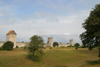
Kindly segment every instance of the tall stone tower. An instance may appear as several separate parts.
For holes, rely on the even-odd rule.
[[[53,37],[48,37],[48,45],[52,47],[53,47]]]
[[[17,47],[16,46],[16,35],[17,35],[14,30],[10,30],[6,35],[6,41],[10,41],[14,43],[14,47],[13,48]]]
[[[70,39],[70,45],[74,46],[73,41],[73,39]]]

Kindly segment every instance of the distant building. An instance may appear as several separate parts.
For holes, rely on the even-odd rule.
[[[73,46],[74,46],[73,39],[70,39],[70,45]]]
[[[53,46],[53,37],[48,37],[48,46],[54,47]]]
[[[16,39],[17,35],[14,30],[10,30],[6,35],[6,41],[10,41],[14,43],[13,49],[14,47],[15,49],[17,45],[19,48],[29,45],[28,44],[28,42],[16,42]],[[4,41],[0,41],[0,48],[5,42]]]
[[[14,30],[10,30],[6,35],[6,41],[10,41],[14,43],[13,49],[14,48],[16,47],[16,35],[17,35]]]

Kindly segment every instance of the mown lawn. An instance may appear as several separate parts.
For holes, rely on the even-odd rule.
[[[25,49],[19,48],[15,49],[12,51],[0,51],[0,67],[100,67],[99,61],[100,63],[100,61],[97,60],[99,60],[98,55],[98,49],[96,48],[91,51],[88,50],[88,48],[80,48],[77,50],[76,51],[74,47],[62,48],[58,48],[56,47],[51,49],[47,48],[45,49],[44,52],[45,54],[42,56],[39,55],[38,57],[36,54],[33,61],[30,60],[30,58],[28,58],[28,54],[27,51],[23,50]]]

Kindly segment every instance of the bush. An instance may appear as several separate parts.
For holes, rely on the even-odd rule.
[[[74,45],[76,49],[78,49],[80,45],[79,43],[75,43],[75,45]]]
[[[52,49],[52,47],[49,48]]]
[[[62,48],[65,48],[65,46],[62,46]]]
[[[0,50],[4,50],[4,48],[2,47],[0,47]]]
[[[25,47],[20,47],[23,48]]]
[[[86,48],[83,46],[83,45],[79,47],[81,48]]]
[[[86,46],[82,45],[82,46],[79,47],[81,48],[88,48],[90,46]]]
[[[16,48],[19,48],[17,45]]]
[[[12,50],[14,45],[14,43],[10,41],[8,41],[4,43],[2,47],[4,48],[2,49],[8,50]]]
[[[43,48],[46,49],[46,47]]]
[[[75,47],[71,45],[68,45],[70,46],[66,46],[69,47]]]
[[[93,48],[94,47],[90,45],[89,47],[88,45],[88,49],[91,51]]]
[[[28,47],[24,46],[24,50],[25,49]]]
[[[77,50],[78,48],[79,47],[74,48]]]
[[[56,47],[57,45],[57,48],[59,44],[57,43],[59,42],[54,42],[53,45],[53,47]]]
[[[78,47],[81,45],[79,43],[74,43],[76,44],[73,46]]]

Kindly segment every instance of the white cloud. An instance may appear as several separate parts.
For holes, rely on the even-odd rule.
[[[70,35],[70,33],[63,33],[66,35]]]

